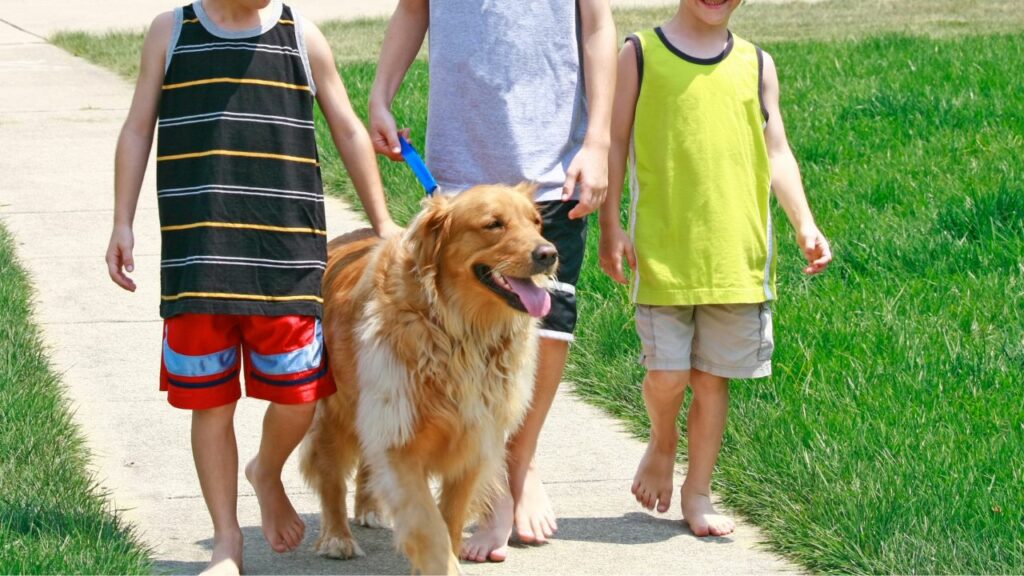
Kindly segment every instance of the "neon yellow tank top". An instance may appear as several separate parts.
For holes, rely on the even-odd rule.
[[[764,302],[775,298],[775,261],[769,205],[770,189],[770,167],[764,136],[767,115],[762,102],[762,53],[755,45],[730,34],[728,45],[718,57],[703,60],[687,55],[673,46],[658,28],[641,32],[629,38],[637,47],[640,82],[630,154],[631,176],[630,229],[639,263],[631,291],[634,302],[647,305],[690,305]]]

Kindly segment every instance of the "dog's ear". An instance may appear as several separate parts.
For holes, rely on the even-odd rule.
[[[417,266],[424,274],[432,272],[438,264],[441,247],[450,227],[450,200],[442,194],[437,194],[432,197],[423,199],[421,212],[409,227],[407,234],[411,250]]]
[[[535,198],[536,192],[539,188],[538,184],[534,182],[524,181],[514,187],[513,190],[523,195],[532,202]]]

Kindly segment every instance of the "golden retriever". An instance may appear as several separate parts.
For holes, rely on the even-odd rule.
[[[381,519],[380,502],[392,519],[396,543],[417,573],[458,573],[458,552],[464,525],[485,491],[503,471],[505,436],[520,424],[532,394],[537,342],[535,323],[550,309],[550,297],[542,286],[557,267],[557,249],[541,236],[541,219],[532,200],[533,186],[477,186],[453,198],[438,195],[424,202],[424,207],[402,236],[383,241],[365,234],[340,237],[331,242],[324,284],[324,333],[338,392],[320,402],[302,450],[301,472],[321,498],[322,529],[315,547],[319,554],[342,559],[362,554],[349,529],[346,506],[347,480],[358,465],[355,514],[360,522],[373,525]],[[440,481],[440,503],[436,502],[428,482],[432,476]]]

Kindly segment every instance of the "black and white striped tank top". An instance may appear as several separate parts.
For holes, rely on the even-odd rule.
[[[243,31],[221,30],[203,10],[201,0],[179,9],[168,55],[158,121],[157,182],[162,241],[161,282],[161,316],[165,318],[184,313],[321,316],[321,282],[326,260],[326,231],[322,186],[314,128],[314,87],[300,25],[290,8],[275,0],[265,11],[261,27]]]

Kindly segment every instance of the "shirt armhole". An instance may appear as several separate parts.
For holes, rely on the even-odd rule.
[[[176,7],[173,12],[174,16],[174,20],[172,32],[166,53],[165,62],[165,76],[169,69],[172,59],[174,51],[179,40],[183,23],[183,7]]]
[[[636,61],[638,76],[638,93],[643,80],[644,65],[643,50],[641,41],[637,35],[631,33],[625,40],[626,43],[633,43],[636,55]]]
[[[764,57],[762,49],[758,46],[755,46],[758,64],[758,91],[760,106],[763,117],[764,126],[766,127],[769,118],[769,114],[765,106],[764,93]]]
[[[304,19],[299,11],[294,8],[291,8],[297,44],[300,54],[303,66],[312,95],[315,97],[317,90],[311,70],[309,58],[304,37]]]

